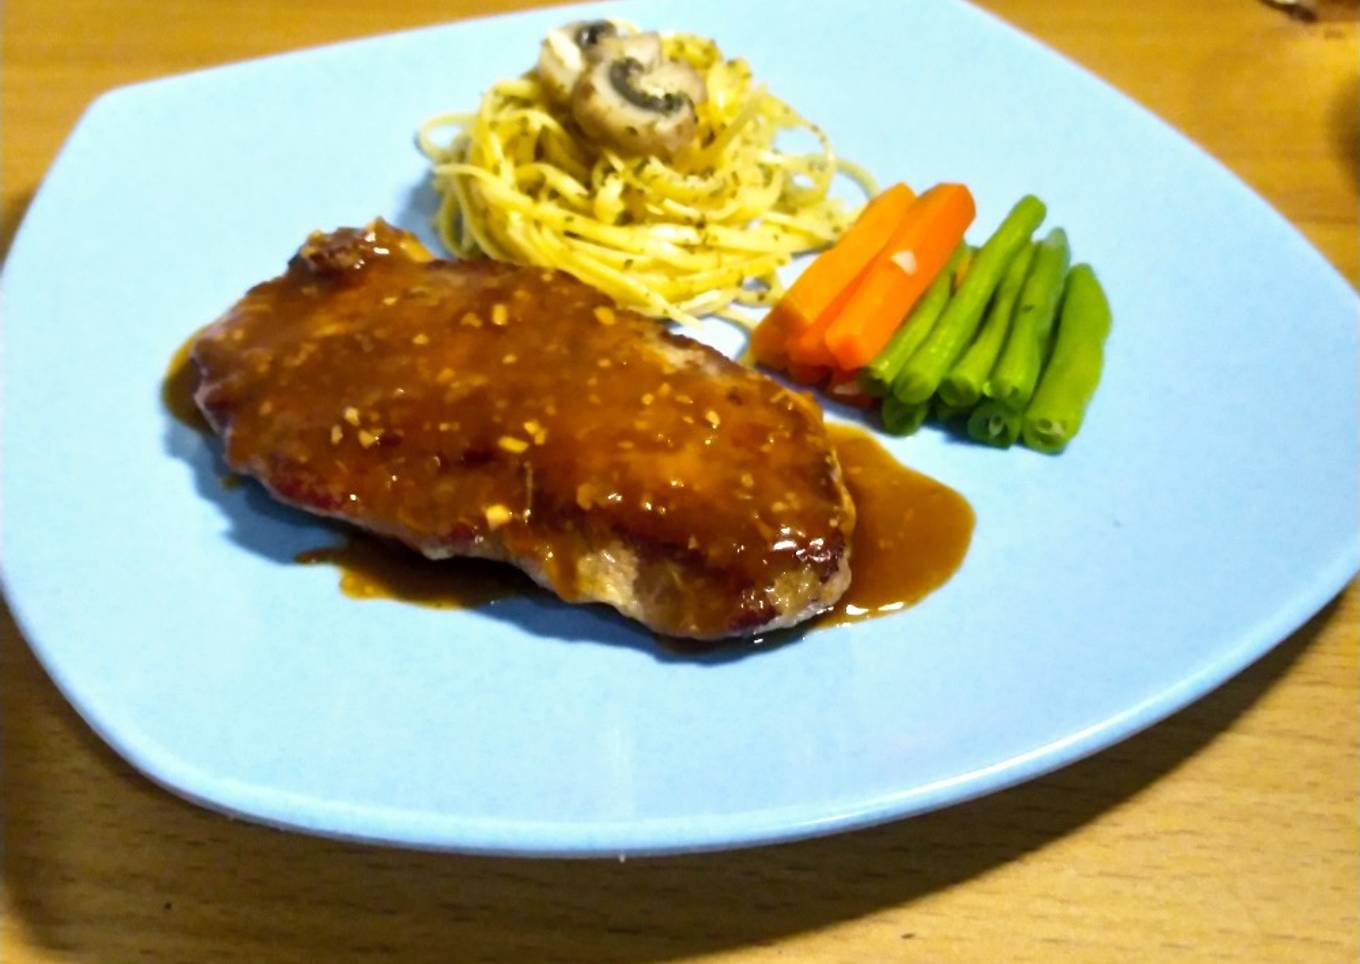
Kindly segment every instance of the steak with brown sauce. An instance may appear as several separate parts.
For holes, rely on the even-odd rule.
[[[856,515],[818,409],[810,400],[649,319],[614,306],[607,297],[565,273],[493,262],[434,260],[412,236],[378,221],[367,228],[313,234],[279,277],[255,287],[196,340],[192,355],[200,380],[195,400],[224,442],[228,465],[256,477],[283,502],[399,540],[429,557],[475,556],[510,561],[567,602],[604,602],[665,635],[716,639],[792,625],[832,606],[849,584],[849,546]]]

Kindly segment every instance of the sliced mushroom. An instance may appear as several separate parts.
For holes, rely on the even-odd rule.
[[[549,32],[542,43],[537,68],[538,77],[551,98],[564,105],[570,101],[572,90],[601,44],[611,41],[624,40],[637,34],[624,34],[626,28],[611,20],[573,21]],[[658,41],[657,54],[659,59],[660,49]]]
[[[631,34],[619,34],[603,37],[587,50],[587,60],[591,63],[631,58],[648,68],[658,65],[665,59],[660,36],[656,31]]]
[[[572,114],[587,135],[629,154],[649,154],[668,159],[695,139],[698,121],[694,105],[706,101],[707,93],[703,79],[690,65],[660,58],[658,37],[658,57],[649,61],[624,52],[618,40],[600,47],[601,58],[589,66],[574,88],[571,101]],[[632,47],[648,34],[623,39]]]

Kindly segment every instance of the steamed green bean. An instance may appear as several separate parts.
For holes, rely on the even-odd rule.
[[[1110,306],[1098,279],[1089,265],[1080,264],[1069,273],[1053,350],[1033,397],[1023,416],[1021,431],[1023,442],[1031,448],[1052,453],[1060,452],[1079,431],[1088,405],[1100,380],[1103,367],[1103,351],[1112,323]]]
[[[883,349],[859,374],[859,383],[865,393],[875,397],[887,395],[898,372],[930,332],[950,298],[954,274],[967,252],[967,245],[962,245],[954,252],[950,260]]]
[[[974,341],[950,370],[939,386],[938,395],[954,407],[972,407],[981,397],[983,386],[992,370],[1005,342],[1014,310],[1035,255],[1035,244],[1029,243],[1017,253],[1008,266],[981,327]]]
[[[977,254],[958,291],[950,301],[922,344],[905,363],[892,385],[892,392],[904,403],[926,402],[934,393],[951,366],[969,342],[1009,262],[1032,235],[1047,213],[1043,202],[1030,194],[1018,202]]]
[[[1048,349],[1053,322],[1063,290],[1063,284],[1070,259],[1070,249],[1065,231],[1055,227],[1037,246],[1033,265],[1021,291],[1005,344],[984,387],[984,394],[1016,412],[1023,412],[1033,393]]]

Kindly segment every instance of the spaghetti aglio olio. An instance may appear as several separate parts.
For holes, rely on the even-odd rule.
[[[713,40],[682,34],[662,37],[664,56],[691,65],[704,79],[708,98],[695,106],[699,126],[694,141],[668,161],[656,156],[633,157],[586,139],[565,108],[553,102],[535,72],[494,84],[474,114],[445,114],[428,119],[419,130],[419,146],[430,159],[441,201],[436,223],[444,244],[454,253],[564,269],[638,311],[686,323],[710,312],[746,322],[733,305],[761,306],[774,302],[781,292],[776,270],[797,254],[829,245],[844,231],[856,213],[829,193],[838,170],[874,194],[872,179],[857,166],[835,156],[826,134],[752,80],[750,68],[743,60],[726,60]],[[820,145],[814,153],[786,153],[774,145],[780,133],[798,129],[809,131]]]

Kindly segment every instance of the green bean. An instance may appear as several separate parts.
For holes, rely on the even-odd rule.
[[[944,399],[938,392],[931,400],[932,409],[931,414],[935,420],[943,424],[950,424],[961,421],[966,421],[972,410],[973,405],[961,406],[955,406]]]
[[[976,441],[998,447],[1009,447],[1019,435],[1021,428],[1022,415],[1007,408],[992,400],[986,400],[977,405],[969,419],[967,429],[969,436]]]
[[[948,263],[915,306],[889,342],[873,360],[860,371],[859,381],[861,388],[872,397],[881,397],[887,394],[898,371],[929,333],[950,298],[953,278],[956,270],[967,254],[967,245],[961,245],[953,254]]]
[[[1089,265],[1079,264],[1069,273],[1053,350],[1022,422],[1022,439],[1027,446],[1044,452],[1059,453],[1080,430],[1086,408],[1099,382],[1103,366],[1103,348],[1112,324],[1110,306],[1098,279]]]
[[[981,328],[972,344],[950,370],[939,386],[938,395],[955,407],[971,407],[980,399],[983,385],[997,360],[1005,341],[1015,306],[1034,258],[1036,246],[1030,242],[1014,256],[1007,267]]]
[[[1008,264],[1042,221],[1047,211],[1042,201],[1030,194],[1019,201],[979,251],[961,285],[924,341],[906,362],[892,385],[892,392],[904,402],[923,402],[930,398],[953,363],[971,339],[981,317]]]
[[[1023,412],[1034,391],[1048,350],[1053,322],[1063,290],[1063,283],[1070,259],[1070,251],[1065,231],[1055,227],[1038,245],[1033,265],[1020,294],[1005,345],[983,389],[984,394],[1016,412]]]
[[[929,402],[909,404],[902,402],[894,396],[889,395],[883,401],[880,414],[885,430],[894,435],[911,435],[920,428],[929,412]]]
[[[964,242],[961,248],[959,261],[954,265],[953,276],[953,292],[957,292],[968,272],[979,250],[977,246]]]

